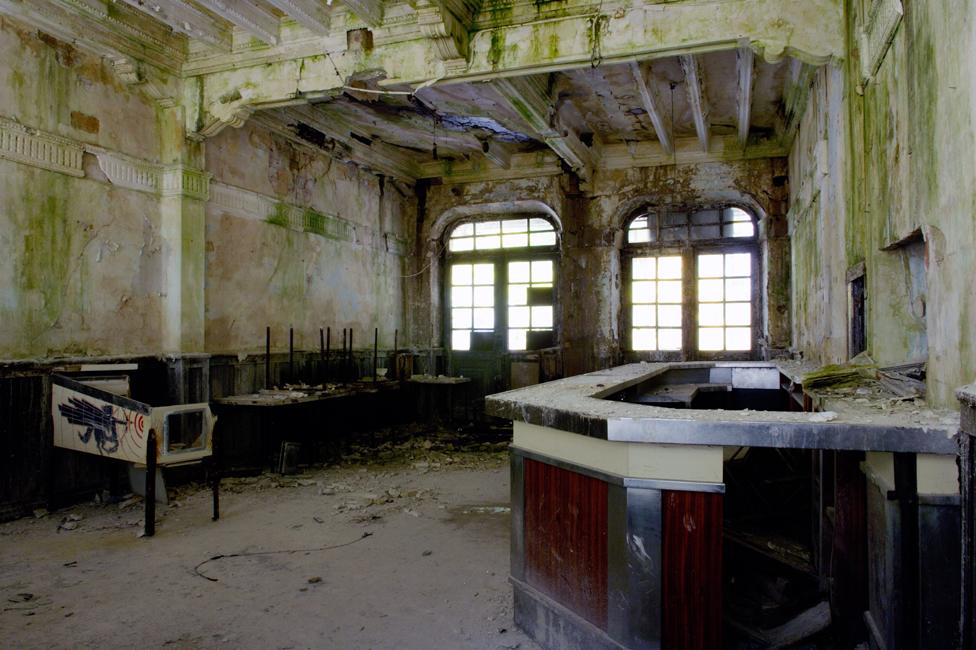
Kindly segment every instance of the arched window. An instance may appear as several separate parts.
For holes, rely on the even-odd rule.
[[[558,237],[555,227],[549,220],[532,216],[461,223],[452,229],[447,239],[445,319],[448,334],[446,344],[453,353],[497,352],[535,350],[555,345],[555,285]]]
[[[637,212],[627,223],[624,257],[626,278],[624,324],[630,351],[654,359],[750,358],[756,348],[758,305],[758,251],[754,216],[739,207],[723,206],[696,209],[649,207]]]

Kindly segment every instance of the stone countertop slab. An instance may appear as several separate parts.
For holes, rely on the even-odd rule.
[[[891,400],[875,402],[815,393],[811,395],[823,413],[776,411],[677,409],[603,399],[673,369],[725,367],[738,368],[777,368],[787,383],[796,381],[812,366],[794,362],[682,362],[678,363],[635,363],[491,395],[486,398],[486,412],[490,415],[613,441],[716,446],[741,446],[907,452],[954,455],[958,452],[956,437],[959,427],[959,414],[951,411],[937,411]]]

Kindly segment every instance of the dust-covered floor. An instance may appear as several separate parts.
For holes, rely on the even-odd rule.
[[[297,476],[273,475],[224,479],[219,522],[210,521],[210,493],[199,485],[170,490],[170,505],[159,510],[156,537],[140,539],[142,503],[137,498],[109,505],[89,504],[0,525],[0,646],[12,648],[126,648],[130,647],[203,648],[537,648],[533,642],[513,627],[511,590],[507,582],[509,555],[509,474],[504,444],[455,445],[433,437],[394,440],[346,451],[344,465],[309,469]]]

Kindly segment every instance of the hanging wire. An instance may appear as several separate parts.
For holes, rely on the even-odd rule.
[[[440,257],[440,256],[444,251],[446,247],[445,243],[441,242],[439,245],[439,249],[430,257],[430,261],[425,266],[415,273],[404,275],[398,276],[403,279],[416,277],[426,272],[432,265],[434,260]]]

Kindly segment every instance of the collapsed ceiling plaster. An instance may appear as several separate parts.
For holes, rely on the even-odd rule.
[[[58,32],[84,33],[89,27],[99,54],[110,58],[124,80],[165,105],[182,104],[186,110],[186,129],[202,139],[253,118],[273,132],[405,181],[453,175],[460,167],[437,166],[431,162],[459,162],[465,170],[550,170],[554,161],[588,181],[596,169],[776,155],[786,152],[801,104],[792,89],[804,85],[803,71],[832,57],[836,39],[822,36],[837,17],[825,0],[822,23],[795,25],[780,4],[764,0],[747,12],[729,10],[726,21],[704,20],[701,2],[668,2],[673,21],[662,27],[655,11],[632,7],[599,16],[599,30],[585,22],[595,8],[591,0],[568,0],[558,6],[513,0],[510,5],[473,1],[392,3],[386,0],[156,0],[151,4],[138,0],[43,0],[14,9]],[[106,6],[112,7],[114,22],[107,26],[99,17]]]
[[[499,92],[493,83],[476,82],[434,85],[412,92],[408,86],[380,87],[377,78],[353,81],[361,91],[349,89],[327,100],[309,105],[320,118],[320,131],[347,130],[343,135],[371,147],[378,142],[410,155],[418,166],[433,159],[434,143],[440,160],[470,160],[482,157],[492,146],[518,153],[547,150],[546,138],[531,126]],[[531,77],[534,81],[551,89],[554,100],[549,121],[575,131],[586,147],[661,142],[635,78],[634,64],[607,64]],[[667,57],[636,66],[637,73],[645,76],[647,89],[657,101],[664,128],[670,140],[697,138],[695,109],[689,95],[680,57]],[[716,137],[737,134],[739,114],[736,49],[700,55],[701,89],[708,132]],[[758,61],[754,66],[748,133],[756,138],[774,136],[783,123],[783,98],[789,64],[785,61],[773,64]],[[297,109],[273,109],[272,113],[295,130],[307,108]]]

